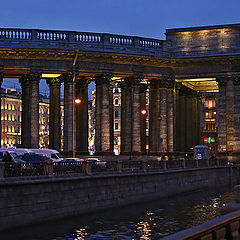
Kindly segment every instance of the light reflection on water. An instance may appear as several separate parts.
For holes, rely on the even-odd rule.
[[[203,192],[197,192],[181,196],[163,199],[114,209],[102,211],[92,214],[71,217],[60,220],[43,223],[29,227],[19,228],[14,231],[0,233],[0,240],[89,240],[93,239],[120,240],[146,240],[159,239],[165,236],[201,223],[219,216],[218,210],[223,204],[233,200],[233,192],[223,191],[221,192],[205,191]]]

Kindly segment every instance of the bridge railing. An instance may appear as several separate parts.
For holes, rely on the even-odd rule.
[[[240,210],[233,212],[215,219],[209,221],[199,225],[180,232],[170,235],[161,239],[165,240],[235,240],[239,239],[240,235],[239,236],[240,228]]]
[[[140,159],[138,160],[121,160],[95,161],[89,160],[78,162],[69,162],[47,163],[4,163],[0,162],[0,179],[8,178],[12,177],[35,176],[58,176],[78,174],[85,175],[97,174],[118,173],[148,172],[155,171],[169,171],[179,169],[184,169],[199,168],[219,166],[227,166],[227,160],[222,160],[220,161],[215,159],[209,160],[154,160],[150,160]]]

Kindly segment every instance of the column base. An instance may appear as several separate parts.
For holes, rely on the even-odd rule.
[[[146,155],[146,153],[136,152],[126,152],[122,153],[121,151],[120,155],[127,156],[137,156]]]
[[[79,155],[80,156],[85,155],[89,155],[89,152],[87,151],[76,151],[75,155],[78,156]]]
[[[228,160],[231,162],[238,163],[240,163],[240,152],[236,151],[235,151],[230,155],[232,156],[228,156]]]
[[[64,157],[73,157],[73,152],[71,151],[64,151],[60,153],[62,154],[61,155]]]
[[[112,156],[115,154],[112,152],[94,152],[96,153],[92,156]]]
[[[217,158],[222,159],[227,159],[228,157],[226,152],[218,152],[216,155]]]

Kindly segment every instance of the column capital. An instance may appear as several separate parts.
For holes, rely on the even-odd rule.
[[[182,87],[182,83],[178,82],[176,82],[175,85],[175,89],[177,90],[181,90]]]
[[[77,88],[83,88],[88,87],[89,82],[90,82],[89,78],[81,76],[82,77],[77,77],[76,80],[75,84]]]
[[[234,76],[233,78],[233,82],[234,86],[240,86],[240,77],[238,76]]]
[[[57,78],[50,78],[46,79],[47,83],[50,87],[60,87],[61,85],[61,79]]]
[[[228,76],[220,76],[216,78],[216,81],[218,85],[218,87],[221,87],[226,86],[228,80]]]
[[[108,84],[110,83],[113,76],[111,73],[105,73],[107,74],[102,74],[97,76],[94,78],[96,83],[96,85]]]
[[[139,85],[140,87],[140,82],[145,78],[141,75],[135,75],[131,76],[123,78],[123,80],[120,85],[123,87],[130,87]]]
[[[146,91],[148,87],[148,85],[146,84],[140,84],[140,92],[142,93],[146,92]]]
[[[19,80],[19,81],[23,88],[24,85],[25,86],[30,86],[30,83],[33,81],[38,81],[42,78],[41,77],[42,74],[38,72],[32,72],[28,73],[24,75],[22,75],[20,79]]]
[[[73,82],[73,74],[69,72],[65,73],[64,73],[59,76],[58,79],[60,79],[60,81],[65,83],[69,83]]]
[[[150,84],[150,89],[157,89],[158,87],[158,85],[159,79],[157,79],[153,78],[155,79],[150,79],[149,83],[150,82],[149,86]]]

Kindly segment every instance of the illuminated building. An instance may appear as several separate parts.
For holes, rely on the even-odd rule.
[[[21,113],[22,111],[21,90],[15,89],[2,89],[1,115],[1,147],[21,147],[21,124],[22,118]],[[39,108],[39,148],[48,148],[49,142],[49,100],[46,96],[40,95]],[[63,106],[61,106],[61,147],[63,143],[62,137],[63,135]]]
[[[217,137],[216,116],[216,93],[203,93],[202,96],[202,105],[200,109],[201,120],[200,124],[201,140],[201,144],[207,145],[210,149],[212,154],[216,154],[217,150]]]

